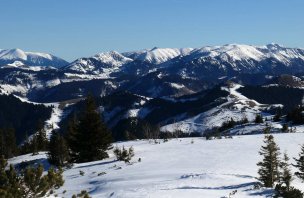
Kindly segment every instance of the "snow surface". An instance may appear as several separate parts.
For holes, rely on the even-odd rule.
[[[74,194],[78,193],[82,190],[87,190],[92,198],[140,198],[144,197],[155,198],[182,198],[186,197],[199,198],[215,198],[228,197],[235,189],[237,191],[233,198],[260,197],[267,197],[273,192],[272,189],[254,189],[254,186],[257,182],[257,172],[258,168],[255,164],[260,161],[261,157],[258,153],[263,142],[263,135],[249,135],[245,136],[235,136],[231,139],[206,140],[202,138],[193,138],[173,139],[164,143],[161,139],[159,144],[152,143],[147,140],[133,141],[115,143],[114,146],[129,148],[132,145],[135,151],[135,156],[130,164],[116,161],[111,151],[109,159],[87,163],[76,164],[70,169],[65,170],[63,175],[65,180],[64,186],[54,192],[59,197],[70,197]],[[300,145],[304,143],[304,133],[292,133],[290,134],[274,134],[275,140],[278,144],[282,152],[286,151],[291,159],[290,163],[294,163],[293,157],[297,157],[300,150]],[[24,160],[38,159],[48,165],[43,159],[45,157],[42,152],[39,156],[34,156],[26,155],[8,160],[14,164],[19,163]],[[297,177],[291,184],[304,191],[304,186]],[[293,167],[291,167],[293,172],[297,170]],[[80,171],[84,172],[83,176],[80,175]],[[138,162],[138,158],[141,158],[141,162]],[[66,193],[62,194],[65,189]],[[99,174],[103,172],[107,174]]]

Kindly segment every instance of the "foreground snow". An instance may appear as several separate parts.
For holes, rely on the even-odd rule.
[[[254,186],[257,182],[257,168],[256,163],[262,159],[258,154],[259,149],[263,142],[263,135],[250,135],[246,136],[236,136],[232,139],[211,140],[207,141],[202,138],[195,138],[173,139],[166,142],[160,141],[160,145],[146,141],[132,141],[113,144],[122,147],[123,145],[127,148],[133,145],[135,152],[132,165],[128,165],[122,162],[117,162],[110,152],[110,159],[89,163],[77,164],[72,168],[64,171],[65,185],[56,191],[59,197],[69,197],[73,194],[79,193],[82,190],[87,190],[92,197],[122,197],[120,198],[153,197],[157,198],[166,197],[200,197],[213,198],[228,197],[231,192],[237,190],[236,194],[232,197],[266,197],[272,193],[272,189],[254,189]],[[282,152],[286,150],[291,158],[297,156],[300,149],[300,145],[304,143],[304,133],[296,133],[292,134],[275,134],[275,139],[280,147]],[[13,158],[10,162],[17,163],[26,159],[31,159],[30,154],[22,157]],[[297,178],[293,181],[293,185],[304,191],[304,186]],[[41,154],[38,158],[43,162],[42,158],[46,156]],[[83,176],[80,175],[80,171],[84,172]],[[141,162],[138,162],[138,158],[141,158]]]

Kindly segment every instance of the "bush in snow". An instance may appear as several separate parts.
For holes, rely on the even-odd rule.
[[[90,198],[90,197],[87,191],[86,190],[82,190],[79,194],[71,196],[73,197],[71,198]]]
[[[275,198],[282,198],[280,197],[287,198],[303,198],[304,194],[300,190],[293,187],[286,188],[288,187],[281,185],[283,184],[280,184],[276,185],[275,189],[276,193],[274,197]]]
[[[0,183],[1,181],[0,190],[0,197],[14,198],[25,197],[31,198],[44,197],[47,193],[53,189],[56,189],[63,185],[64,181],[62,177],[62,169],[56,170],[52,168],[49,169],[47,174],[43,175],[44,170],[41,164],[37,167],[29,167],[22,171],[22,174],[17,174],[15,169],[11,164],[10,169],[6,170],[7,161],[2,157],[0,159]]]
[[[128,150],[124,148],[124,145],[122,149],[121,149],[117,147],[113,151],[115,155],[117,160],[127,162],[125,163],[129,163],[132,158],[133,156],[134,158],[134,150],[132,146],[128,149]]]

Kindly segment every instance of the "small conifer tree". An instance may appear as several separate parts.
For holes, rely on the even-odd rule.
[[[298,170],[295,174],[298,178],[302,180],[303,183],[304,181],[304,143],[301,148],[301,152],[299,154],[299,158],[294,158],[294,159],[296,162],[296,164],[292,166],[295,166]]]
[[[265,139],[264,141],[265,145],[261,147],[259,154],[263,156],[263,160],[257,164],[260,167],[258,171],[259,177],[258,179],[263,183],[265,187],[273,187],[275,183],[279,181],[280,177],[279,170],[279,163],[280,165],[279,158],[279,148],[276,143],[275,144],[274,137],[271,135],[265,135]]]
[[[53,132],[50,141],[49,146],[48,159],[51,164],[58,166],[63,166],[68,162],[69,158],[69,152],[65,139],[57,132]]]

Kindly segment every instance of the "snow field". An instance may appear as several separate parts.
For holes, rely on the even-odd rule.
[[[82,190],[87,190],[92,197],[131,198],[144,197],[157,198],[200,197],[213,198],[228,197],[233,191],[238,190],[232,197],[236,198],[251,197],[265,197],[272,193],[272,189],[254,189],[257,179],[256,180],[258,167],[256,165],[262,158],[258,153],[263,142],[264,135],[249,135],[245,136],[235,136],[231,139],[206,140],[202,138],[192,138],[172,139],[167,142],[160,140],[160,144],[152,143],[146,140],[131,141],[115,143],[114,146],[129,148],[132,145],[135,151],[135,156],[132,160],[131,165],[116,161],[111,151],[110,158],[105,160],[79,164],[75,164],[73,168],[65,170],[64,174],[65,184],[54,193],[61,197],[70,197],[74,194],[78,193]],[[291,134],[274,134],[275,140],[281,149],[282,153],[286,150],[293,164],[293,157],[297,157],[300,150],[300,145],[304,143],[304,133],[293,133]],[[304,191],[304,185],[296,177],[292,184]],[[12,163],[20,162],[20,158],[30,159],[33,156],[27,155],[11,159]],[[83,176],[80,175],[80,171],[84,172]],[[141,162],[138,162],[138,158],[141,158]],[[61,193],[66,189],[66,193]],[[292,167],[293,172],[296,170]]]

